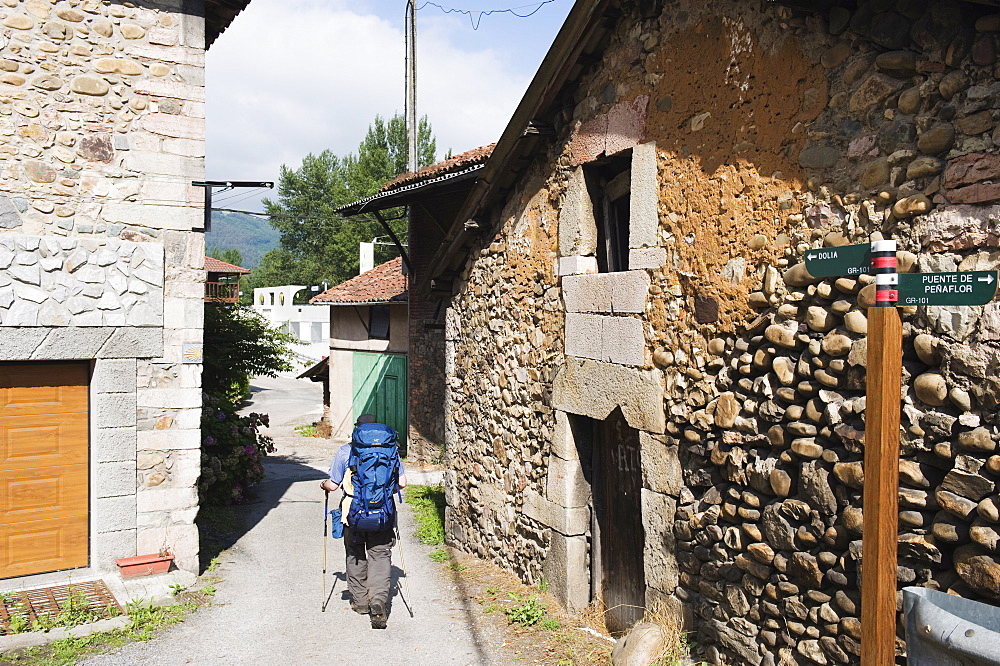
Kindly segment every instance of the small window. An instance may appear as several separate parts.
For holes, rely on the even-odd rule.
[[[370,319],[369,320],[369,338],[387,340],[390,338],[390,325],[389,306],[385,305],[374,305],[369,308]]]
[[[592,200],[597,231],[597,259],[599,272],[603,273],[624,271],[628,271],[631,172],[631,152],[591,166],[587,167],[587,181]]]

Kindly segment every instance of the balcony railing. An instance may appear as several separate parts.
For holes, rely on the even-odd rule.
[[[209,282],[205,282],[205,300],[210,301],[219,301],[233,303],[239,302],[239,284]]]

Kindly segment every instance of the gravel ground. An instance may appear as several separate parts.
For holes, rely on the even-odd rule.
[[[387,630],[371,630],[368,617],[350,611],[343,572],[344,555],[342,541],[328,540],[328,575],[323,583],[323,494],[318,487],[339,442],[297,435],[292,428],[319,419],[321,399],[319,384],[281,377],[255,380],[253,402],[249,410],[269,413],[278,452],[266,462],[266,478],[258,487],[255,500],[245,507],[244,521],[249,528],[220,558],[215,603],[192,614],[182,624],[164,631],[149,643],[138,643],[82,662],[93,666],[205,664],[316,664],[334,661],[407,664],[457,665],[510,663],[510,658],[499,650],[504,638],[476,624],[473,612],[443,568],[426,557],[432,549],[416,542],[406,504],[399,513],[408,584],[401,586],[412,616],[394,586]],[[393,553],[394,575],[399,582],[401,558],[398,547]],[[324,598],[330,598],[325,612],[321,611]]]

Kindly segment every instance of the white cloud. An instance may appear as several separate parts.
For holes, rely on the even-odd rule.
[[[392,22],[358,9],[361,3],[338,0],[254,0],[208,51],[208,177],[214,179],[277,180],[281,163],[295,169],[306,154],[329,149],[339,155],[354,151],[375,115],[389,116],[404,109],[404,55],[403,12]],[[430,16],[418,14],[418,114],[428,114],[438,142],[439,158],[450,148],[457,153],[497,140],[535,71],[515,71],[512,57],[457,33],[468,28],[458,19]]]

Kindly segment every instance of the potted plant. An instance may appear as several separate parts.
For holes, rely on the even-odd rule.
[[[163,548],[157,553],[117,559],[115,560],[122,578],[130,578],[164,573],[168,572],[174,557],[167,548]]]

